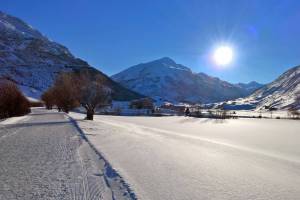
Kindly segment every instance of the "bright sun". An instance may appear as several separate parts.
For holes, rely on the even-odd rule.
[[[231,48],[227,46],[220,46],[222,47],[218,47],[215,51],[214,54],[214,58],[215,62],[219,65],[225,65],[229,64],[232,60],[233,54],[233,52]]]

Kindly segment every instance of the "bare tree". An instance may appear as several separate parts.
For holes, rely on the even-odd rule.
[[[225,110],[222,110],[221,117],[223,119],[229,118],[231,116],[228,116],[228,114],[227,110],[223,109]]]
[[[76,85],[76,81],[73,74],[71,73],[63,73],[58,76],[56,80],[52,91],[55,98],[55,103],[59,109],[60,107],[64,112],[68,113],[71,109],[73,109],[79,105],[78,98],[80,94]]]
[[[42,94],[41,98],[45,104],[46,108],[50,110],[51,109],[52,109],[55,104],[55,93],[54,88],[49,88],[47,91]]]
[[[89,120],[93,120],[94,112],[95,114],[95,109],[103,107],[110,105],[111,101],[111,90],[104,85],[102,79],[99,77],[96,78],[96,80],[92,80],[88,77],[81,77],[79,83],[79,88],[80,94],[79,101],[82,106],[86,109],[86,114],[87,112],[86,119]]]
[[[110,105],[111,101],[111,91],[105,84],[105,82],[102,76],[96,76],[92,73],[87,70],[83,71],[68,73],[64,73],[59,76],[56,80],[54,86],[47,91],[43,95],[43,99],[45,102],[47,107],[51,108],[54,103],[57,106],[59,111],[62,110],[67,113],[72,109],[80,105],[86,109],[87,114],[86,119],[93,120],[95,109],[109,105]]]
[[[262,116],[262,109],[260,108],[258,112],[259,113],[258,118],[260,118],[261,120]]]
[[[299,92],[297,93],[296,93],[295,97],[295,101],[293,105],[288,109],[288,117],[295,119],[296,119],[300,118],[300,111],[299,113],[298,109],[300,106],[300,92]]]
[[[217,118],[226,119],[228,116],[227,110],[225,108],[226,104],[224,103],[220,105],[219,105],[217,110],[216,111],[216,116]]]
[[[277,109],[277,108],[269,106],[268,109],[270,113],[270,117],[272,120],[273,116],[273,112],[278,110]]]

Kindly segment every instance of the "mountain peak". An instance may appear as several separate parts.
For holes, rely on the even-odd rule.
[[[191,69],[183,65],[179,64],[178,64],[172,59],[168,57],[164,57],[147,63],[144,63],[150,67],[155,67],[159,69],[163,69],[163,68],[175,70],[182,70],[186,71],[191,72]]]
[[[192,70],[184,65],[178,64],[173,59],[166,57],[164,57],[157,60],[145,63],[143,63],[130,67],[112,76],[113,79],[125,87],[149,97],[159,100],[159,101],[164,100],[171,102],[214,102],[246,96],[250,93],[241,88],[222,80],[207,75],[203,73],[198,74],[192,72]]]
[[[43,35],[32,27],[20,19],[5,13],[0,11],[0,29],[14,33],[29,37],[37,38],[41,38],[45,39]]]
[[[250,81],[250,82],[246,84],[251,85],[262,85],[264,84],[259,83],[256,81]]]
[[[176,64],[176,62],[172,59],[168,57],[163,57],[157,60],[154,61],[161,62],[162,62],[170,64]]]
[[[234,84],[237,86],[241,88],[250,92],[251,93],[255,91],[264,86],[264,85],[259,83],[255,81],[251,81],[247,83],[240,83]]]

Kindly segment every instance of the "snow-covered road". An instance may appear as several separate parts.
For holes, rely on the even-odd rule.
[[[287,120],[255,119],[241,119],[220,121],[205,119],[199,119],[184,117],[131,117],[109,116],[96,116],[94,122],[79,121],[80,127],[87,133],[87,137],[129,184],[139,199],[164,200],[226,199],[280,199],[300,199],[300,121]],[[79,119],[84,116],[73,112],[72,117]]]
[[[131,199],[127,191],[128,188],[117,174],[113,173],[107,162],[100,157],[80,135],[80,129],[76,128],[76,124],[69,120],[69,117],[64,114],[37,108],[28,116],[13,118],[0,122],[0,200],[13,200],[17,199],[24,200],[46,200],[51,199],[56,200],[81,199],[86,200],[95,199],[95,200]]]

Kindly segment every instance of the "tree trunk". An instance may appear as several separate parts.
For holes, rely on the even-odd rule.
[[[87,110],[87,114],[86,119],[89,120],[93,120],[94,112],[93,110]]]

